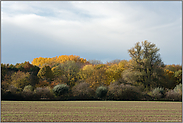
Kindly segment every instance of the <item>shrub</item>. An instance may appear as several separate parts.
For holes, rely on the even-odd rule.
[[[19,93],[23,90],[20,88],[18,88],[12,85],[9,85],[8,90],[12,93],[17,94],[15,93]]]
[[[97,97],[102,98],[106,96],[108,90],[107,87],[101,86],[96,89],[96,93]]]
[[[151,96],[152,96],[156,99],[158,100],[162,98],[164,98],[165,92],[164,88],[156,87],[158,88],[153,89],[153,92],[152,90]]]
[[[23,98],[21,94],[22,93],[12,93],[11,91],[7,90],[4,92],[3,92],[1,96],[2,96],[1,99],[2,100],[12,100],[17,101],[15,100],[19,101],[17,100],[23,100]]]
[[[120,98],[122,94],[122,88],[121,90],[120,86],[118,82],[113,82],[115,83],[110,83],[110,85],[108,87],[107,99],[112,100],[120,100]]]
[[[65,94],[68,93],[69,87],[65,84],[58,84],[60,85],[56,85],[53,89],[53,93],[57,96],[60,96]]]
[[[166,94],[166,99],[168,100],[172,100],[175,101],[173,100],[178,101],[182,101],[182,95],[180,93],[176,92],[173,90],[169,90]]]
[[[12,85],[9,85],[8,88],[8,90],[2,90],[2,100],[23,100],[21,93],[22,89],[20,88],[18,88]]]
[[[138,88],[134,86],[121,84],[120,87],[122,89],[122,93],[121,98],[123,100],[141,100],[142,96],[142,94]]]
[[[174,92],[176,92],[182,94],[182,85],[181,82],[178,86],[177,84],[175,88],[174,87]]]
[[[72,92],[74,97],[78,99],[93,99],[94,97],[95,92],[92,88],[88,87],[91,85],[85,82],[80,82],[82,83],[79,83],[72,88]]]
[[[24,100],[34,100],[33,97],[34,99],[33,87],[30,85],[26,85],[28,86],[25,86],[23,90],[22,95],[24,98]]]
[[[178,86],[177,84],[176,86],[173,90],[169,90],[166,94],[166,99],[168,100],[172,100],[181,101],[182,99],[182,85],[181,82]]]
[[[23,91],[33,91],[33,89],[32,85],[28,85],[24,87]]]
[[[146,92],[142,92],[142,100],[149,101],[153,100],[153,97]]]
[[[1,100],[6,100],[11,99],[11,92],[9,90],[5,90],[1,89]]]
[[[37,87],[34,91],[34,95],[36,99],[42,99],[40,98],[44,99],[42,98],[53,99],[54,97],[54,95],[50,87]]]
[[[110,84],[108,88],[109,88],[108,93],[107,92],[108,99],[117,100],[140,100],[142,98],[142,94],[137,87],[129,85],[120,84],[120,85],[116,83],[112,83],[114,84]]]
[[[22,92],[22,97],[23,95],[24,100],[34,100],[34,95],[33,91],[27,90]]]

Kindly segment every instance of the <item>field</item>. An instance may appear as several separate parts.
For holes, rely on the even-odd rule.
[[[41,122],[39,121],[46,122],[101,122],[182,122],[182,102],[170,102],[140,101],[86,101],[1,101],[1,122]]]

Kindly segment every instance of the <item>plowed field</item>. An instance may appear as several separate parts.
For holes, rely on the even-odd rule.
[[[1,122],[182,122],[182,102],[166,102],[144,101],[1,101]]]

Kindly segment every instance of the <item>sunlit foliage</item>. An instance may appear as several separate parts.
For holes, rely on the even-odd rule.
[[[102,87],[106,87],[108,90],[108,96],[110,99],[123,100],[129,100],[140,99],[141,94],[139,91],[143,92],[143,94],[147,96],[151,94],[151,98],[157,99],[164,98],[165,95],[167,99],[174,99],[174,97],[178,95],[178,100],[181,100],[180,93],[180,89],[182,81],[182,65],[164,65],[160,57],[159,50],[154,43],[146,41],[135,43],[135,46],[128,50],[131,59],[127,61],[118,59],[107,63],[103,63],[99,60],[87,60],[78,56],[72,55],[63,55],[50,58],[45,58],[41,57],[33,59],[32,64],[26,61],[23,63],[17,63],[16,65],[10,64],[1,64],[1,89],[2,93],[6,95],[10,90],[14,90],[19,93],[17,90],[21,90],[30,86],[35,89],[41,90],[45,90],[45,87],[49,87],[51,91],[55,86],[62,84],[68,85],[69,92],[67,96],[62,98],[68,99],[69,96],[73,96],[86,99],[91,98],[98,93],[97,88]],[[162,88],[167,91],[167,94],[162,95],[158,96],[159,91],[154,91],[154,95],[152,95],[153,90],[159,90],[156,88]],[[30,93],[21,93],[26,97],[30,96]],[[138,93],[137,98],[133,96]],[[53,97],[53,93],[51,95],[50,99]],[[47,93],[48,89],[46,89],[45,93]],[[32,91],[32,96],[35,96]],[[43,97],[38,96],[39,99]]]
[[[65,63],[67,61],[72,61],[84,63],[87,63],[86,59],[82,58],[78,57],[80,56],[71,55],[67,56],[69,55],[62,55],[60,56],[56,57],[58,56],[51,58],[42,58],[44,57],[35,58],[33,59],[32,64],[37,66],[41,67],[45,65],[49,65],[52,66],[59,63],[60,64],[61,63]]]

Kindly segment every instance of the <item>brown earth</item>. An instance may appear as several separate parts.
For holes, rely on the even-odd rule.
[[[4,122],[142,122],[182,122],[182,102],[161,102],[145,101],[147,102],[133,101],[95,101],[1,101],[1,121]]]

